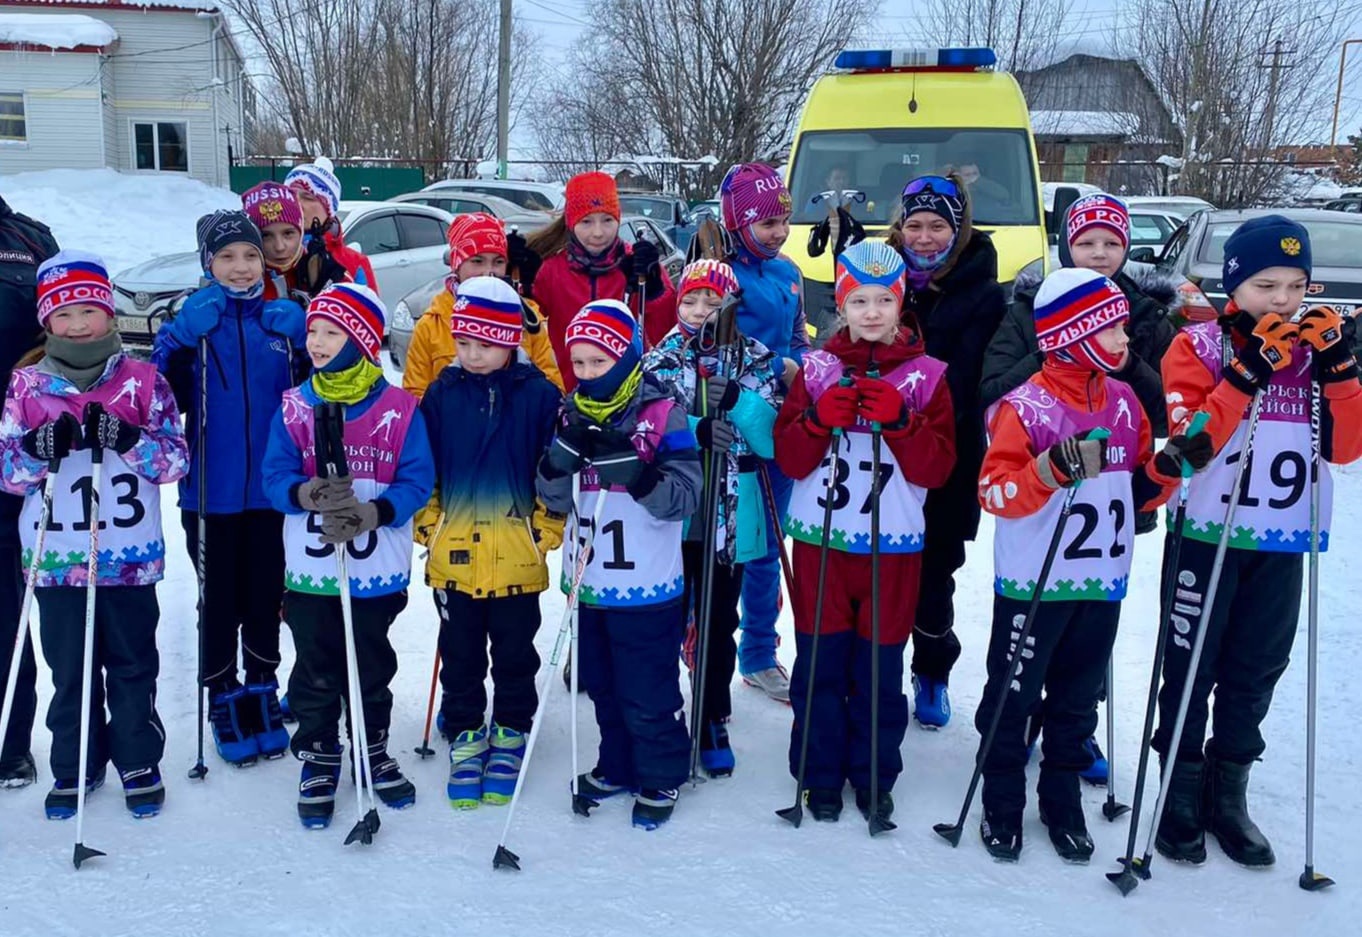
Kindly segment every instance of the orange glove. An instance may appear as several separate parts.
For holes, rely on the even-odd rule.
[[[1243,346],[1230,362],[1224,373],[1225,379],[1245,394],[1252,395],[1266,388],[1275,372],[1286,368],[1292,361],[1293,346],[1297,344],[1299,336],[1298,328],[1274,313],[1269,313],[1257,321]]]
[[[1317,306],[1311,308],[1300,318],[1298,326],[1301,343],[1309,347],[1312,352],[1312,368],[1316,379],[1322,384],[1358,379],[1357,360],[1345,333],[1345,320],[1330,306]]]

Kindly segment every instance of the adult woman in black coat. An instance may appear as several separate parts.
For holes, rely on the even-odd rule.
[[[985,351],[1005,312],[1005,295],[997,280],[997,253],[988,235],[973,229],[968,192],[957,175],[914,178],[904,189],[897,219],[889,231],[888,242],[904,255],[909,271],[909,285],[904,304],[904,318],[911,316],[924,337],[927,354],[947,363],[946,377],[956,411],[957,464],[945,486],[929,492],[925,506],[926,531],[919,602],[913,636],[914,716],[922,726],[932,728],[944,726],[951,717],[947,681],[962,648],[954,632],[954,574],[965,562],[965,544],[976,536],[980,513],[977,497],[978,477],[984,451],[984,426],[978,391]]]

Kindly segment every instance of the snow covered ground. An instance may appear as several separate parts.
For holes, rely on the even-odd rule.
[[[627,801],[607,802],[587,820],[573,816],[569,803],[569,703],[558,676],[509,846],[522,857],[523,872],[493,871],[490,861],[506,814],[504,807],[454,813],[444,801],[445,745],[426,763],[410,752],[421,736],[437,619],[427,590],[416,587],[392,634],[402,664],[395,683],[394,748],[418,788],[417,804],[406,812],[386,811],[374,846],[341,846],[353,816],[353,788],[344,781],[332,830],[305,833],[294,816],[297,765],[290,758],[239,771],[209,755],[210,774],[202,784],[184,779],[194,760],[194,582],[177,523],[168,526],[170,574],[162,586],[160,709],[168,730],[166,811],[154,821],[134,822],[109,786],[90,798],[85,840],[109,854],[73,872],[69,857],[74,824],[43,819],[48,735],[39,727],[34,747],[44,775],[38,787],[0,794],[0,931],[4,936],[334,933],[338,935],[484,933],[551,935],[728,934],[1126,934],[1267,935],[1356,933],[1362,858],[1353,838],[1359,810],[1353,783],[1360,769],[1351,725],[1362,699],[1354,676],[1362,665],[1362,634],[1355,615],[1362,589],[1346,568],[1362,546],[1362,470],[1339,478],[1333,552],[1324,561],[1317,863],[1341,885],[1314,896],[1296,888],[1302,854],[1304,637],[1267,723],[1268,754],[1253,776],[1252,806],[1280,856],[1277,869],[1254,872],[1232,865],[1213,845],[1202,869],[1176,867],[1156,856],[1153,879],[1124,900],[1103,877],[1123,850],[1126,826],[1101,819],[1102,790],[1085,793],[1098,857],[1087,869],[1061,864],[1032,811],[1022,861],[1014,867],[989,861],[977,839],[977,805],[959,849],[953,851],[931,832],[932,823],[955,818],[977,740],[971,721],[981,686],[990,601],[991,527],[987,523],[960,579],[958,623],[965,650],[953,682],[955,720],[941,733],[910,729],[904,748],[906,771],[895,790],[898,830],[872,841],[852,806],[839,824],[789,827],[772,813],[792,800],[793,784],[784,765],[791,712],[749,688],[737,687],[732,732],[739,765],[735,777],[684,790],[672,824],[652,834],[630,828]],[[1117,648],[1117,791],[1128,802],[1155,624],[1159,534],[1138,540],[1133,587]],[[588,701],[580,714],[582,765],[590,767],[596,736]],[[551,646],[563,602],[549,593],[540,645]],[[789,613],[780,625],[791,648]]]
[[[111,169],[83,170],[57,169],[0,176],[0,193],[13,209],[47,224],[63,247],[91,251],[103,257],[112,275],[159,255],[195,249],[195,221],[199,216],[220,208],[240,209],[240,197],[226,189],[215,188],[190,178],[169,173],[146,174],[120,173]]]

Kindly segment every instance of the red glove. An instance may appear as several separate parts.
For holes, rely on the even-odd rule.
[[[879,378],[864,378],[857,379],[856,388],[859,395],[858,414],[868,422],[879,423],[883,427],[891,427],[901,423],[906,415],[906,405],[901,394],[894,386]]]
[[[857,417],[859,394],[856,386],[839,384],[829,388],[819,397],[810,413],[813,424],[820,429],[829,432],[835,428],[845,428],[855,424]]]

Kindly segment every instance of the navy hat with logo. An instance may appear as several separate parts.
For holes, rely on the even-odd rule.
[[[1231,294],[1243,283],[1264,269],[1281,266],[1301,269],[1309,276],[1313,267],[1309,235],[1304,226],[1281,215],[1271,214],[1250,219],[1239,226],[1224,243],[1223,283],[1226,293]]]

